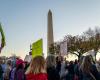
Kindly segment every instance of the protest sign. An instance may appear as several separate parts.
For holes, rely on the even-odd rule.
[[[42,56],[43,52],[43,40],[41,39],[32,44],[32,56],[34,57],[40,55]]]

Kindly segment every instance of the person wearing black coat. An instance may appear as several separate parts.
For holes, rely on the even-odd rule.
[[[60,80],[60,77],[55,67],[49,67],[51,68],[47,68],[48,80]]]
[[[51,55],[49,55],[46,60],[47,60],[47,68],[48,80],[60,80],[60,76],[58,72],[58,70],[57,72],[55,65],[56,67],[56,61],[55,56]]]

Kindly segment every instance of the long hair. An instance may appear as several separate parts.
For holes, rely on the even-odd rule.
[[[54,67],[56,66],[56,60],[55,56],[51,55],[47,56],[46,63],[47,61],[47,68]]]
[[[27,71],[26,70],[26,74],[31,73],[35,74],[42,73],[46,73],[46,66],[45,59],[41,56],[35,56],[37,57],[33,58]]]
[[[80,68],[82,71],[82,72],[86,73],[90,73],[91,65],[92,65],[92,61],[90,57],[91,56],[85,56],[81,65]]]

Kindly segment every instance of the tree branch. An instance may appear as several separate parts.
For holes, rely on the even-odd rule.
[[[80,56],[74,52],[71,53],[74,54],[77,56]]]

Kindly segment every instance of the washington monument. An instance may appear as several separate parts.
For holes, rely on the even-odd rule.
[[[52,14],[51,10],[49,10],[48,15],[47,19],[48,17],[47,21],[48,19],[47,28],[47,53],[51,53],[50,52],[49,48],[52,46],[50,45],[54,43],[53,31],[53,27]]]

